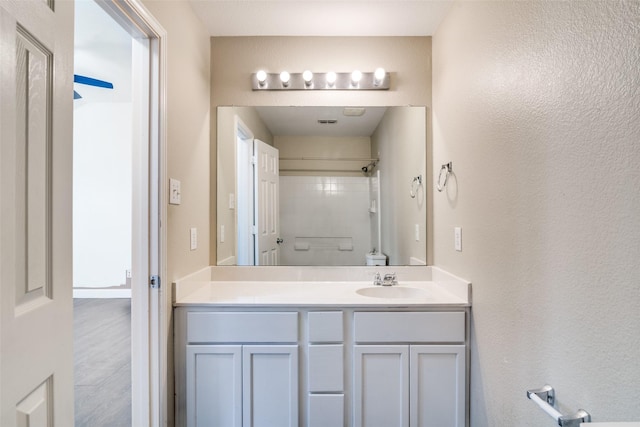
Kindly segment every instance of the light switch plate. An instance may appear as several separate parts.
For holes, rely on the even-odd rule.
[[[177,205],[181,204],[181,190],[180,185],[181,187],[180,181],[176,179],[170,178],[169,183],[169,204]]]
[[[197,248],[197,228],[193,227],[191,228],[190,229],[190,250],[196,250]]]
[[[415,240],[416,242],[420,241],[420,226],[419,224],[415,224]]]
[[[462,251],[462,242],[461,231],[461,227],[454,227],[454,232],[455,250],[458,251]]]
[[[226,226],[222,225],[220,227],[220,243],[224,243],[225,241],[225,227]]]
[[[230,193],[229,196],[229,209],[231,210],[235,209],[235,195],[234,193]]]

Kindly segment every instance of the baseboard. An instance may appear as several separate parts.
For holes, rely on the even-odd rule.
[[[131,298],[131,289],[121,289],[99,288],[73,288],[73,298]]]

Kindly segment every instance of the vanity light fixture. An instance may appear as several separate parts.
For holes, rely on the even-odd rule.
[[[351,85],[354,87],[358,87],[360,82],[362,78],[362,72],[358,70],[354,70],[351,74]]]
[[[302,74],[302,75],[306,89],[307,88],[311,87],[313,84],[313,77],[314,77],[313,73],[309,70],[305,70]]]
[[[286,71],[282,71],[280,74],[280,79],[282,83],[282,86],[286,88],[289,87],[290,83],[291,75]]]
[[[268,78],[266,71],[262,70],[259,70],[256,74],[256,78],[260,87],[260,88],[264,88],[266,86],[267,76]]]
[[[327,87],[331,88],[335,86],[337,75],[335,72],[331,71],[327,73],[326,76]]]
[[[252,81],[252,88],[254,91],[267,90],[388,90],[390,87],[390,74],[382,68],[378,68],[373,72],[362,72],[358,70],[348,73],[342,72],[338,73],[331,71],[324,73],[315,73],[310,70],[306,70],[301,73],[290,73],[286,71],[279,73],[269,73],[263,70],[253,73],[251,77]]]
[[[387,74],[384,68],[377,68],[374,72],[374,86],[380,86],[383,82]]]

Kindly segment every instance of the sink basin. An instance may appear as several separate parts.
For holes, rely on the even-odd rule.
[[[425,298],[428,294],[426,290],[417,288],[397,286],[376,286],[374,287],[369,287],[361,288],[356,291],[359,295],[377,298]]]

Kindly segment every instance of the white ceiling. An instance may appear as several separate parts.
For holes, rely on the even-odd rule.
[[[273,135],[282,136],[302,136],[300,135],[343,137],[368,137],[372,135],[386,111],[386,107],[369,107],[363,108],[364,114],[360,116],[347,116],[343,114],[344,107],[284,107],[269,106],[265,107],[255,107],[260,116]],[[317,120],[337,120],[336,124],[320,124]]]
[[[265,0],[189,0],[194,10],[207,28],[211,36],[432,36],[454,1],[452,0],[299,0],[279,1]]]

